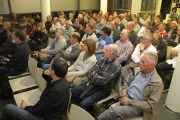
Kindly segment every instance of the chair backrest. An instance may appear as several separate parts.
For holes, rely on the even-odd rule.
[[[72,104],[71,103],[71,107],[69,116],[69,120],[95,120],[87,111],[76,105]]]
[[[30,73],[33,79],[35,77],[37,65],[37,61],[33,58],[29,56],[28,63],[28,68]]]
[[[170,59],[170,55],[171,49],[174,47],[170,46],[167,46],[167,49],[166,60]]]
[[[46,87],[47,83],[46,81],[42,76],[43,70],[41,68],[37,68],[36,75],[35,76],[35,80],[38,86],[41,91],[42,93]]]
[[[69,115],[71,106],[70,102],[71,104],[71,98],[72,94],[70,90],[69,92],[70,92],[69,100],[68,104],[67,111],[64,116],[65,116],[66,120],[69,120]]]
[[[121,72],[118,78],[118,81],[117,82],[113,88],[114,91],[119,95],[120,95],[120,88],[121,76]]]

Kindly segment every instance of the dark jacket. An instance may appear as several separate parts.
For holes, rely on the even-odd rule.
[[[30,37],[30,39],[35,40],[36,36],[37,36],[38,32],[39,31],[35,30],[29,35]]]
[[[51,25],[52,27],[52,20],[51,22],[47,22],[45,23],[46,29],[48,32],[49,34],[50,30],[49,32]]]
[[[15,50],[17,46],[16,44],[12,42],[12,38],[8,38],[5,44],[6,45],[1,46],[0,49],[0,55],[3,56],[7,57],[9,53],[10,54],[13,55]]]
[[[118,28],[114,29],[113,28],[113,33],[112,38],[114,42],[114,43],[118,40],[120,39],[120,29]]]
[[[80,40],[81,40],[85,33],[86,33],[83,27],[80,31],[79,28],[76,28],[75,32],[78,32],[80,35]]]
[[[120,23],[119,25],[120,29],[121,32],[125,27],[124,24]]]
[[[69,85],[66,79],[65,78],[61,78],[61,79],[51,82],[45,89],[40,97],[40,99],[35,105],[31,106],[24,107],[26,108],[24,109],[30,112],[35,115],[40,116],[44,118],[44,120],[61,120],[62,116],[64,115],[67,110],[69,99],[70,94],[69,89]]]
[[[154,31],[153,32],[157,30],[158,30],[158,25],[154,24],[156,25],[152,26],[152,27]]]
[[[177,27],[173,29],[171,35],[172,37],[173,34],[177,34]],[[167,29],[166,27],[166,29],[167,34],[171,29],[169,26]]]
[[[27,43],[25,42],[21,42],[15,50],[13,55],[11,59],[8,63],[3,66],[5,67],[12,68],[12,66],[15,70],[20,71],[25,71],[25,69],[26,69],[28,65],[28,61],[29,55],[31,52],[31,51]]]
[[[6,31],[4,29],[1,33],[0,31],[0,46],[2,46],[4,44],[8,37]]]
[[[179,42],[180,44],[180,38],[179,36],[178,42],[174,42],[175,38],[176,40],[177,34],[175,34],[173,35],[167,40],[168,46],[173,46],[174,47],[178,45]],[[171,41],[172,38],[173,41]]]
[[[48,38],[48,34],[45,32],[38,31],[37,34],[37,35],[34,40],[35,40],[38,44],[39,49],[43,49],[47,47]],[[38,40],[39,39],[41,40]]]
[[[64,58],[66,61],[70,61],[70,65],[74,64],[74,63],[79,56],[79,55],[81,52],[81,48],[79,44],[78,44],[72,48],[72,50],[70,54],[69,55],[66,51],[67,48],[71,46],[71,43],[68,43],[67,45],[63,47],[60,51],[60,57]]]
[[[129,39],[132,44],[134,45],[135,40],[137,39],[137,35],[134,31],[133,29],[130,33]]]
[[[157,46],[157,51],[160,50],[160,51],[158,55],[158,63],[164,62],[166,60],[167,46],[167,45],[162,39],[159,43],[158,48]]]

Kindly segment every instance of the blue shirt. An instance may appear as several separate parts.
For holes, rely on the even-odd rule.
[[[106,39],[101,36],[98,40],[99,44],[97,49],[96,50],[96,51],[101,50],[103,49],[105,45],[114,44],[114,43],[111,37],[110,37]],[[101,57],[105,57],[104,56],[103,52],[102,54],[95,54],[95,55],[98,61]]]
[[[131,83],[127,90],[128,95],[132,98],[138,100],[143,100],[144,88],[151,79],[151,78],[154,73],[154,69],[151,73],[144,75],[143,75],[142,71],[139,72]]]

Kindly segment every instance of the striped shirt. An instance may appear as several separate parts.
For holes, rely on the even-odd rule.
[[[151,78],[154,73],[154,69],[151,73],[144,75],[143,75],[142,71],[139,72],[131,83],[127,90],[128,95],[133,99],[139,100],[143,100],[144,88],[151,79]]]
[[[117,58],[117,59],[120,63],[125,62],[129,59],[129,57],[131,54],[133,50],[133,46],[131,42],[130,42],[128,38],[127,40],[123,42],[120,40],[116,41],[115,43],[119,48],[119,54]]]

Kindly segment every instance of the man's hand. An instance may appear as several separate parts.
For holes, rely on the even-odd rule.
[[[26,102],[24,100],[20,100],[23,102],[21,102],[21,106],[20,107],[24,109],[27,105],[28,106]]]
[[[48,69],[44,71],[44,74],[49,76],[50,74],[50,70]]]
[[[140,43],[140,47],[139,45],[140,49],[140,50],[144,50],[146,45],[147,44],[143,44],[141,41]]]
[[[169,40],[172,41],[173,41],[173,39]]]
[[[6,61],[10,61],[11,60],[7,58],[3,59]]]
[[[157,52],[157,56],[159,54],[160,50],[158,50]]]
[[[11,57],[13,56],[10,54],[8,54],[9,59]]]
[[[129,99],[130,98],[122,98],[120,102],[121,105],[128,105]]]
[[[41,52],[44,53],[45,51],[45,49],[41,49]]]

